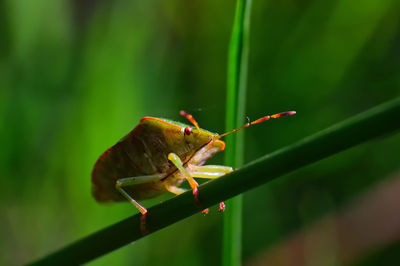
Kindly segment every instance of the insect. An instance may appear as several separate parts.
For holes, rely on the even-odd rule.
[[[224,150],[226,144],[220,138],[249,126],[271,119],[295,114],[295,111],[285,112],[263,117],[252,122],[247,123],[241,127],[220,135],[200,128],[193,116],[181,110],[180,114],[188,119],[194,127],[167,119],[152,117],[144,117],[136,127],[116,144],[103,153],[97,161],[92,172],[92,192],[97,202],[110,202],[129,201],[142,213],[142,226],[148,210],[136,201],[155,197],[168,191],[178,195],[187,191],[179,186],[185,181],[189,182],[196,204],[200,206],[198,198],[198,184],[195,178],[215,179],[233,171],[230,166],[210,165],[204,165],[206,161],[217,153]],[[225,206],[223,201],[220,205],[220,211],[224,210]]]

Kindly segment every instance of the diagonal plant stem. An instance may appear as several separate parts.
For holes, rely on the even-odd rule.
[[[396,132],[400,129],[400,98],[373,108],[291,145],[264,156],[246,165],[242,168],[232,173],[202,185],[199,190],[200,199],[205,208],[211,206],[283,175],[289,173],[369,140]],[[108,253],[143,237],[140,230],[140,222],[141,214],[133,216],[77,241],[68,246],[33,263],[35,265],[67,265],[82,264]],[[147,226],[149,233],[153,233],[172,224],[201,211],[201,210],[194,202],[192,192],[187,192],[150,208],[147,217]]]
[[[226,124],[226,132],[243,125],[245,114],[245,109],[247,82],[248,59],[249,47],[249,36],[251,5],[252,0],[237,0],[235,15],[228,56],[227,87]],[[236,266],[241,265],[242,220],[242,194],[228,201],[229,208],[224,212],[222,265],[229,266]],[[236,134],[230,135],[226,137],[226,145],[225,164],[237,168],[243,166],[244,136],[244,132],[239,132]]]

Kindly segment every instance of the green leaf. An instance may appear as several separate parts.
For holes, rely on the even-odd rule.
[[[248,59],[249,47],[249,34],[251,7],[251,0],[238,0],[237,2],[232,34],[229,49],[228,60],[227,83],[226,132],[242,126],[244,122],[247,84]],[[242,220],[242,199],[241,195],[230,200],[227,204],[231,207],[224,212],[223,249],[222,264],[226,266],[232,266],[241,265]],[[244,136],[244,132],[240,132],[226,137],[226,147],[225,164],[235,168],[243,166]]]

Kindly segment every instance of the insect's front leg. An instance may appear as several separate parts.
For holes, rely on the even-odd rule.
[[[184,176],[189,183],[190,187],[192,188],[195,201],[198,206],[202,206],[201,205],[198,199],[198,184],[191,174],[186,170],[180,158],[174,153],[170,153],[168,156],[168,158],[177,168]]]
[[[233,168],[228,166],[212,165],[196,166],[198,165],[189,165],[188,167],[190,172],[193,177],[199,178],[214,179],[222,176],[233,171]]]
[[[170,192],[174,194],[179,195],[187,191],[186,189],[181,188],[177,187],[174,185],[173,185],[166,183],[165,186],[166,189]],[[207,208],[202,211],[203,214],[208,214],[209,210],[208,208]]]
[[[203,166],[189,165],[190,172],[192,176],[198,178],[215,179],[233,171],[233,167],[214,165],[205,165]],[[225,206],[224,202],[220,202],[219,207],[219,211],[223,211],[225,210]]]
[[[217,178],[233,171],[232,167],[211,165],[207,166],[201,166],[189,165],[188,170],[184,167],[182,162],[178,156],[173,153],[168,154],[168,158],[178,169],[185,177],[189,183],[193,191],[193,196],[194,194],[196,204],[201,207],[201,204],[198,198],[198,184],[195,180],[194,177],[213,179]],[[219,208],[220,211],[224,211],[225,207],[224,202],[221,202]],[[208,208],[203,211],[204,214],[208,213]]]

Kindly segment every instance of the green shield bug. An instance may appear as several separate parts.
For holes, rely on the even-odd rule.
[[[233,171],[230,166],[208,165],[203,164],[216,153],[224,150],[225,144],[221,138],[251,125],[271,119],[295,114],[295,111],[285,112],[263,117],[224,134],[220,135],[200,128],[197,122],[191,115],[181,110],[180,114],[185,117],[193,124],[194,128],[185,124],[166,119],[153,117],[144,117],[136,127],[116,144],[103,153],[97,161],[92,172],[93,195],[98,202],[108,202],[129,201],[142,213],[142,232],[146,233],[145,220],[147,209],[136,201],[155,197],[168,191],[177,195],[186,191],[179,186],[186,180],[192,189],[196,204],[200,206],[198,198],[198,184],[194,178],[214,179]],[[222,202],[219,210],[224,210],[225,206]]]

